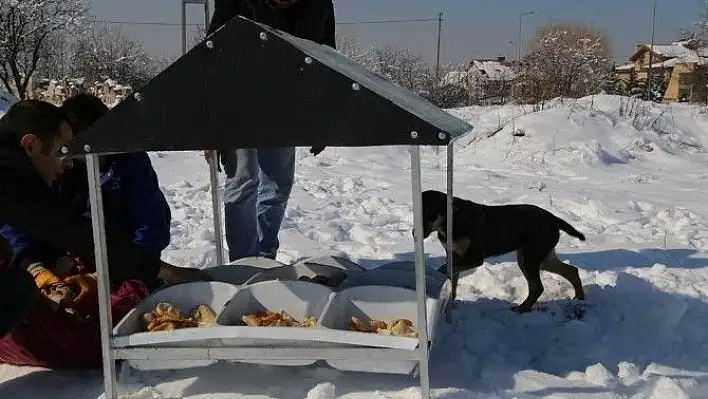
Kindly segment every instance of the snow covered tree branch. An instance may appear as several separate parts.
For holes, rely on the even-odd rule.
[[[152,78],[155,72],[155,64],[149,55],[140,43],[132,40],[126,36],[118,29],[110,26],[106,23],[101,21],[95,21],[88,32],[80,37],[75,44],[73,55],[74,75],[95,81],[102,81],[110,79],[138,88]]]
[[[419,92],[425,88],[427,64],[424,58],[408,49],[388,46],[390,47],[377,48],[373,50],[373,55],[370,67],[373,71],[387,78],[393,82],[412,91]]]
[[[205,39],[206,35],[206,29],[203,25],[199,25],[198,27],[190,32],[187,43],[189,49],[193,48],[199,44]]]
[[[576,97],[596,93],[605,81],[608,75],[608,64],[609,42],[606,36],[595,27],[561,23],[554,23],[539,28],[533,41],[529,54],[525,57],[522,80],[522,92],[526,98],[535,101],[542,101],[559,96]]]
[[[7,89],[22,98],[27,97],[27,89],[31,78],[44,58],[52,51],[50,44],[56,35],[78,29],[84,21],[88,8],[85,0],[1,0],[0,5],[0,79]]]
[[[681,39],[684,40],[694,39],[700,41],[703,45],[708,44],[708,0],[702,0],[702,4],[701,9],[696,20],[692,24],[692,28],[685,29],[680,32]]]
[[[375,49],[371,48],[363,48],[360,42],[356,36],[352,34],[348,34],[337,32],[336,37],[336,45],[338,51],[369,69],[373,70],[374,68]]]

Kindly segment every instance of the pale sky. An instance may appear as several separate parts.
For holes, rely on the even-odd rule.
[[[610,36],[613,55],[618,64],[623,63],[632,52],[635,43],[650,40],[651,30],[652,0],[335,0],[336,21],[343,23],[377,20],[435,18],[440,11],[444,13],[441,57],[445,61],[456,61],[473,57],[492,57],[506,55],[516,58],[520,13],[533,10],[535,14],[523,17],[522,31],[525,45],[532,36],[536,26],[558,20],[590,23],[602,29]],[[128,35],[143,42],[148,51],[157,56],[177,55],[180,51],[180,14],[181,0],[92,0],[92,13],[97,17],[118,22],[175,24],[167,25],[116,24]],[[338,25],[338,31],[358,37],[365,44],[398,45],[412,49],[431,60],[435,57],[437,37],[437,21],[367,25]],[[677,40],[679,28],[689,27],[697,17],[702,0],[657,0],[656,43]],[[188,23],[204,23],[202,6],[192,5],[188,9]]]

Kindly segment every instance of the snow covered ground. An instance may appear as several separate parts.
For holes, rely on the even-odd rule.
[[[708,171],[708,109],[685,105],[651,105],[621,97],[597,96],[576,100],[554,101],[535,113],[532,106],[474,107],[450,111],[476,125],[475,135],[459,140],[456,150],[455,190],[458,196],[487,204],[532,203],[552,210],[588,236],[584,243],[563,234],[557,250],[563,260],[580,267],[588,299],[582,304],[569,300],[573,290],[568,283],[547,273],[542,276],[546,289],[535,312],[518,316],[509,309],[526,297],[526,284],[511,255],[489,261],[462,279],[453,324],[443,326],[441,344],[433,348],[431,377],[435,397],[448,399],[477,398],[642,398],[655,399],[708,398]],[[406,147],[354,149],[330,148],[314,159],[305,149],[299,152],[296,186],[283,228],[280,260],[287,263],[316,254],[344,254],[368,268],[395,259],[412,259],[409,157]],[[133,398],[409,399],[419,397],[416,379],[401,376],[342,373],[325,367],[281,368],[246,365],[218,365],[203,369],[142,373],[123,369],[121,380]],[[166,261],[197,267],[213,264],[211,216],[207,171],[203,158],[197,153],[154,153],[152,158],[173,211],[172,242],[164,256]],[[0,367],[0,398],[93,398],[101,391],[100,372],[49,372]],[[424,148],[424,188],[445,189],[444,153]],[[425,245],[431,267],[443,263],[442,247],[431,237]]]

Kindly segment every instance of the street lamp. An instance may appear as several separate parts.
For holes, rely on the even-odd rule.
[[[208,30],[208,27],[210,20],[209,0],[181,0],[182,6],[182,45],[182,52],[184,55],[187,51],[187,31],[186,10],[188,4],[200,4],[204,6],[205,20],[205,31]]]
[[[521,66],[522,48],[523,44],[522,39],[522,20],[524,16],[535,14],[534,10],[530,11],[519,14],[518,46],[518,50],[517,67],[519,71],[521,70]]]

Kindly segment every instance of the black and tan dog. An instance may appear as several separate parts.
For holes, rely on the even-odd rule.
[[[521,305],[513,309],[519,312],[529,312],[544,290],[539,271],[544,270],[562,276],[571,283],[575,291],[575,299],[583,300],[585,296],[577,268],[560,261],[554,251],[560,237],[560,230],[583,241],[586,237],[566,222],[546,210],[536,206],[527,204],[520,204],[493,206],[479,204],[453,196],[453,267],[452,296],[454,301],[460,272],[481,266],[485,258],[497,256],[516,251],[518,264],[528,284],[528,295]],[[422,194],[424,238],[436,231],[442,246],[447,247],[446,224],[447,194],[429,189]],[[446,264],[438,270],[446,274]]]

